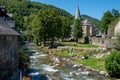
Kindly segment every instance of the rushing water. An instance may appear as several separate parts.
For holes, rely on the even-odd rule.
[[[41,52],[37,50],[33,50],[33,52],[30,56],[30,66],[29,64],[30,70],[29,75],[32,79],[33,80],[106,80],[108,79],[103,76],[97,75],[99,74],[88,75],[89,73],[89,71],[85,71],[77,72],[74,68],[69,65],[71,64],[66,65],[68,66],[60,67],[50,66],[50,64],[51,64],[49,60],[49,56],[48,55]],[[58,58],[54,58],[54,61],[59,62],[59,59]]]

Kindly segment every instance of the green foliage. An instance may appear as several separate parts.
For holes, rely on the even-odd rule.
[[[54,56],[63,57],[70,57],[70,53],[66,52],[58,52],[54,54],[56,55]]]
[[[61,9],[54,6],[44,4],[37,2],[31,2],[28,0],[0,0],[0,4],[4,5],[8,13],[12,13],[13,14],[14,22],[15,20],[15,25],[17,30],[21,30],[25,31],[26,30],[30,30],[26,32],[30,32],[32,30],[28,28],[32,26],[30,26],[33,19],[40,10],[51,9],[55,9],[59,14],[59,16],[63,16],[67,17],[72,23],[73,17],[70,13],[69,13],[64,10]],[[31,37],[31,33],[28,33]]]
[[[114,9],[111,11],[109,11],[105,12],[102,18],[102,20],[100,26],[101,32],[105,32],[107,35],[109,29],[109,33],[110,32],[114,32],[115,31],[111,31],[115,29],[110,29],[109,28],[113,28],[114,25],[116,25],[116,18],[117,20],[120,16],[120,14],[118,10]],[[113,27],[111,27],[111,26],[112,26]],[[114,33],[112,33],[112,34],[113,34]]]
[[[27,64],[29,61],[29,53],[30,53],[29,49],[28,49],[24,46],[23,46],[19,49],[18,53],[19,51],[19,68],[24,69],[26,69],[28,65]]]
[[[102,18],[101,25],[100,23],[100,28],[103,33],[104,31],[106,35],[107,33],[109,24],[110,24],[113,19],[113,16],[111,12],[110,11],[106,11],[108,12],[105,12]]]
[[[70,24],[71,26],[70,21],[68,18],[64,17],[62,17],[62,32],[61,30],[62,36],[61,35],[62,39],[69,37],[71,33],[71,29]]]
[[[98,54],[99,52],[95,50],[91,50],[84,53],[90,56],[92,56],[94,54]]]
[[[84,40],[84,44],[89,44],[89,37],[87,36],[85,36]]]
[[[78,41],[79,40],[77,39],[82,38],[83,34],[82,25],[82,23],[80,19],[75,19],[73,29],[73,36],[76,40],[77,43]]]
[[[56,42],[56,44],[68,46],[72,47],[83,48],[98,48],[98,46],[97,45],[87,44],[78,44],[80,43],[76,44],[75,42]],[[76,46],[73,45],[77,44],[76,45]]]
[[[30,28],[34,26],[31,26],[32,22],[34,18],[38,13],[40,11],[48,9],[52,9],[56,10],[59,14],[59,16],[62,18],[63,17],[66,19],[62,19],[63,28],[62,27],[63,31],[62,29],[63,32],[62,33],[61,31],[62,35],[61,37],[65,38],[69,36],[71,31],[70,28],[69,24],[70,25],[73,24],[74,17],[69,13],[64,10],[61,9],[51,5],[48,5],[37,2],[33,2],[29,0],[0,0],[0,5],[1,3],[4,7],[5,5],[6,10],[8,13],[12,13],[13,15],[14,20],[15,24],[17,30],[21,30],[24,31],[24,35],[27,36],[26,39],[27,40],[31,40],[31,37],[34,36],[30,34],[32,34],[31,30],[33,30]],[[93,22],[92,19],[93,18],[87,16],[87,17],[84,18],[89,18],[88,20],[92,22]],[[93,19],[94,21],[98,21],[95,19]],[[95,25],[98,22],[94,22]],[[39,40],[37,37],[36,40]],[[66,26],[65,28],[63,27]],[[66,25],[65,23],[66,21]],[[30,35],[30,39],[29,37]]]
[[[84,53],[84,58],[87,59],[89,58],[89,55],[85,54]]]
[[[120,16],[120,15],[119,11],[115,9],[114,9],[111,11],[115,19],[116,18]]]
[[[79,60],[74,59],[73,61],[84,65],[87,66],[88,66],[94,69],[101,70],[105,70],[104,66],[105,68],[104,63],[104,59],[100,58],[101,59],[96,59],[91,58],[87,59]]]
[[[120,76],[120,52],[116,51],[112,51],[114,52],[110,52],[112,53],[106,58],[105,63],[105,67],[107,71],[111,77],[120,77],[119,74]]]
[[[45,10],[41,10],[38,14],[38,15],[34,16],[36,17],[34,18],[32,24],[33,22],[32,26],[33,24],[32,29],[33,35],[36,41],[39,42],[41,42],[39,40],[43,41],[44,42],[48,41],[46,40],[51,40],[51,42],[53,45],[52,41],[53,42],[55,37],[60,37],[61,35],[61,30],[62,22],[60,17],[57,11],[53,9],[49,9]]]

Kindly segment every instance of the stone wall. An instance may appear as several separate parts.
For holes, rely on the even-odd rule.
[[[104,47],[109,48],[113,48],[114,47],[113,44],[115,40],[116,39],[108,38],[99,38],[93,37],[92,39],[91,37],[91,42],[92,44]]]
[[[17,72],[18,66],[18,37],[16,36],[12,36],[0,35],[0,80],[4,80],[11,76],[16,70]]]

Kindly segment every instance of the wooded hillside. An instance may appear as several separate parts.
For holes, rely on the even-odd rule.
[[[37,16],[37,14],[40,10],[49,9],[47,8],[51,9],[50,8],[54,9],[58,11],[60,16],[63,16],[69,18],[69,19],[71,22],[71,24],[73,24],[74,16],[69,13],[68,12],[64,10],[51,5],[48,5],[37,2],[30,2],[30,0],[0,0],[0,4],[3,6],[5,6],[6,10],[8,13],[12,13],[13,15],[13,19],[14,17],[16,29],[21,30],[26,30],[28,26],[29,27],[30,26],[33,19],[36,14]],[[83,19],[87,19],[91,22],[97,27],[99,26],[100,21],[94,18],[90,17],[86,15],[83,15]]]

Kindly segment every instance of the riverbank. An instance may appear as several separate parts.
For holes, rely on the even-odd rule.
[[[67,50],[69,49],[57,48],[52,49],[54,48],[51,48],[51,49],[48,47],[42,47],[42,48],[38,46],[33,46],[31,47],[30,45],[31,50],[34,52],[30,57],[30,70],[32,67],[32,71],[30,71],[29,75],[31,75],[33,79],[34,80],[35,75],[37,78],[41,78],[41,75],[47,78],[42,80],[89,80],[87,79],[92,80],[117,80],[109,77],[108,78],[108,74],[104,71],[100,71],[89,67],[79,63],[73,61],[74,57],[75,59],[76,53],[75,56],[71,56],[70,54],[65,54],[68,52],[66,51],[71,52]],[[64,54],[60,53],[62,52],[66,53]],[[59,56],[58,54],[59,52]],[[74,49],[73,50],[74,52]],[[78,57],[77,58],[78,60]]]
[[[47,79],[42,79],[45,80],[85,80],[89,79],[92,80],[94,79],[99,80],[103,79],[101,80],[107,79],[107,77],[103,77],[105,76],[99,74],[99,73],[86,68],[85,66],[72,62],[71,63],[71,59],[67,58],[64,58],[63,56],[63,58],[55,56],[49,53],[40,52],[42,51],[40,50],[38,48],[33,50],[34,52],[30,57],[30,65],[29,65],[32,70],[29,74],[32,79],[34,80],[36,75],[37,78],[41,78],[40,75],[43,75],[47,77]]]
[[[89,62],[91,64],[93,62],[97,61],[95,64],[92,64],[94,66],[95,65],[96,66],[97,65],[97,67],[94,68],[97,69],[98,68],[98,70],[105,70],[105,68],[104,68],[105,65],[104,65],[104,59],[103,59],[105,56],[110,55],[103,52],[103,53],[100,53],[100,51],[92,50],[91,49],[90,50],[88,49],[86,50],[86,48],[85,49],[76,49],[76,48],[64,47],[64,48],[63,47],[62,48],[60,47],[60,48],[57,48],[56,49],[54,48],[54,49],[49,49],[48,47],[41,48],[42,51],[47,54],[49,54],[51,56],[52,55],[52,56],[55,56],[60,58],[68,58],[71,59],[73,62],[77,62],[85,65],[85,63],[87,64],[86,62]],[[98,68],[98,66],[103,66],[101,68]],[[98,63],[99,65],[97,65]],[[73,49],[71,50],[71,49]],[[99,53],[100,53],[100,54]],[[99,63],[100,63],[100,64]],[[90,65],[91,66],[91,65]]]
[[[60,67],[60,68],[63,67],[68,66],[66,67],[73,68],[76,72],[77,73],[71,72],[68,74],[72,77],[74,77],[76,75],[82,75],[80,74],[84,75],[83,74],[87,76],[93,76],[91,77],[95,76],[99,76],[101,79],[101,77],[104,78],[108,78],[108,73],[105,71],[100,71],[96,69],[94,69],[90,67],[84,65],[76,62],[76,61],[73,60],[76,59],[75,55],[73,58],[70,54],[64,54],[60,53],[63,52],[63,49],[58,48],[54,49],[50,49],[47,47],[45,47],[41,49],[42,51],[50,56],[51,60],[58,60],[57,61],[57,63],[56,63],[53,61],[54,62],[49,65],[53,66],[56,66],[57,68]],[[61,55],[58,55],[59,54]],[[78,59],[78,56],[77,58]],[[81,73],[82,72],[84,73]]]

